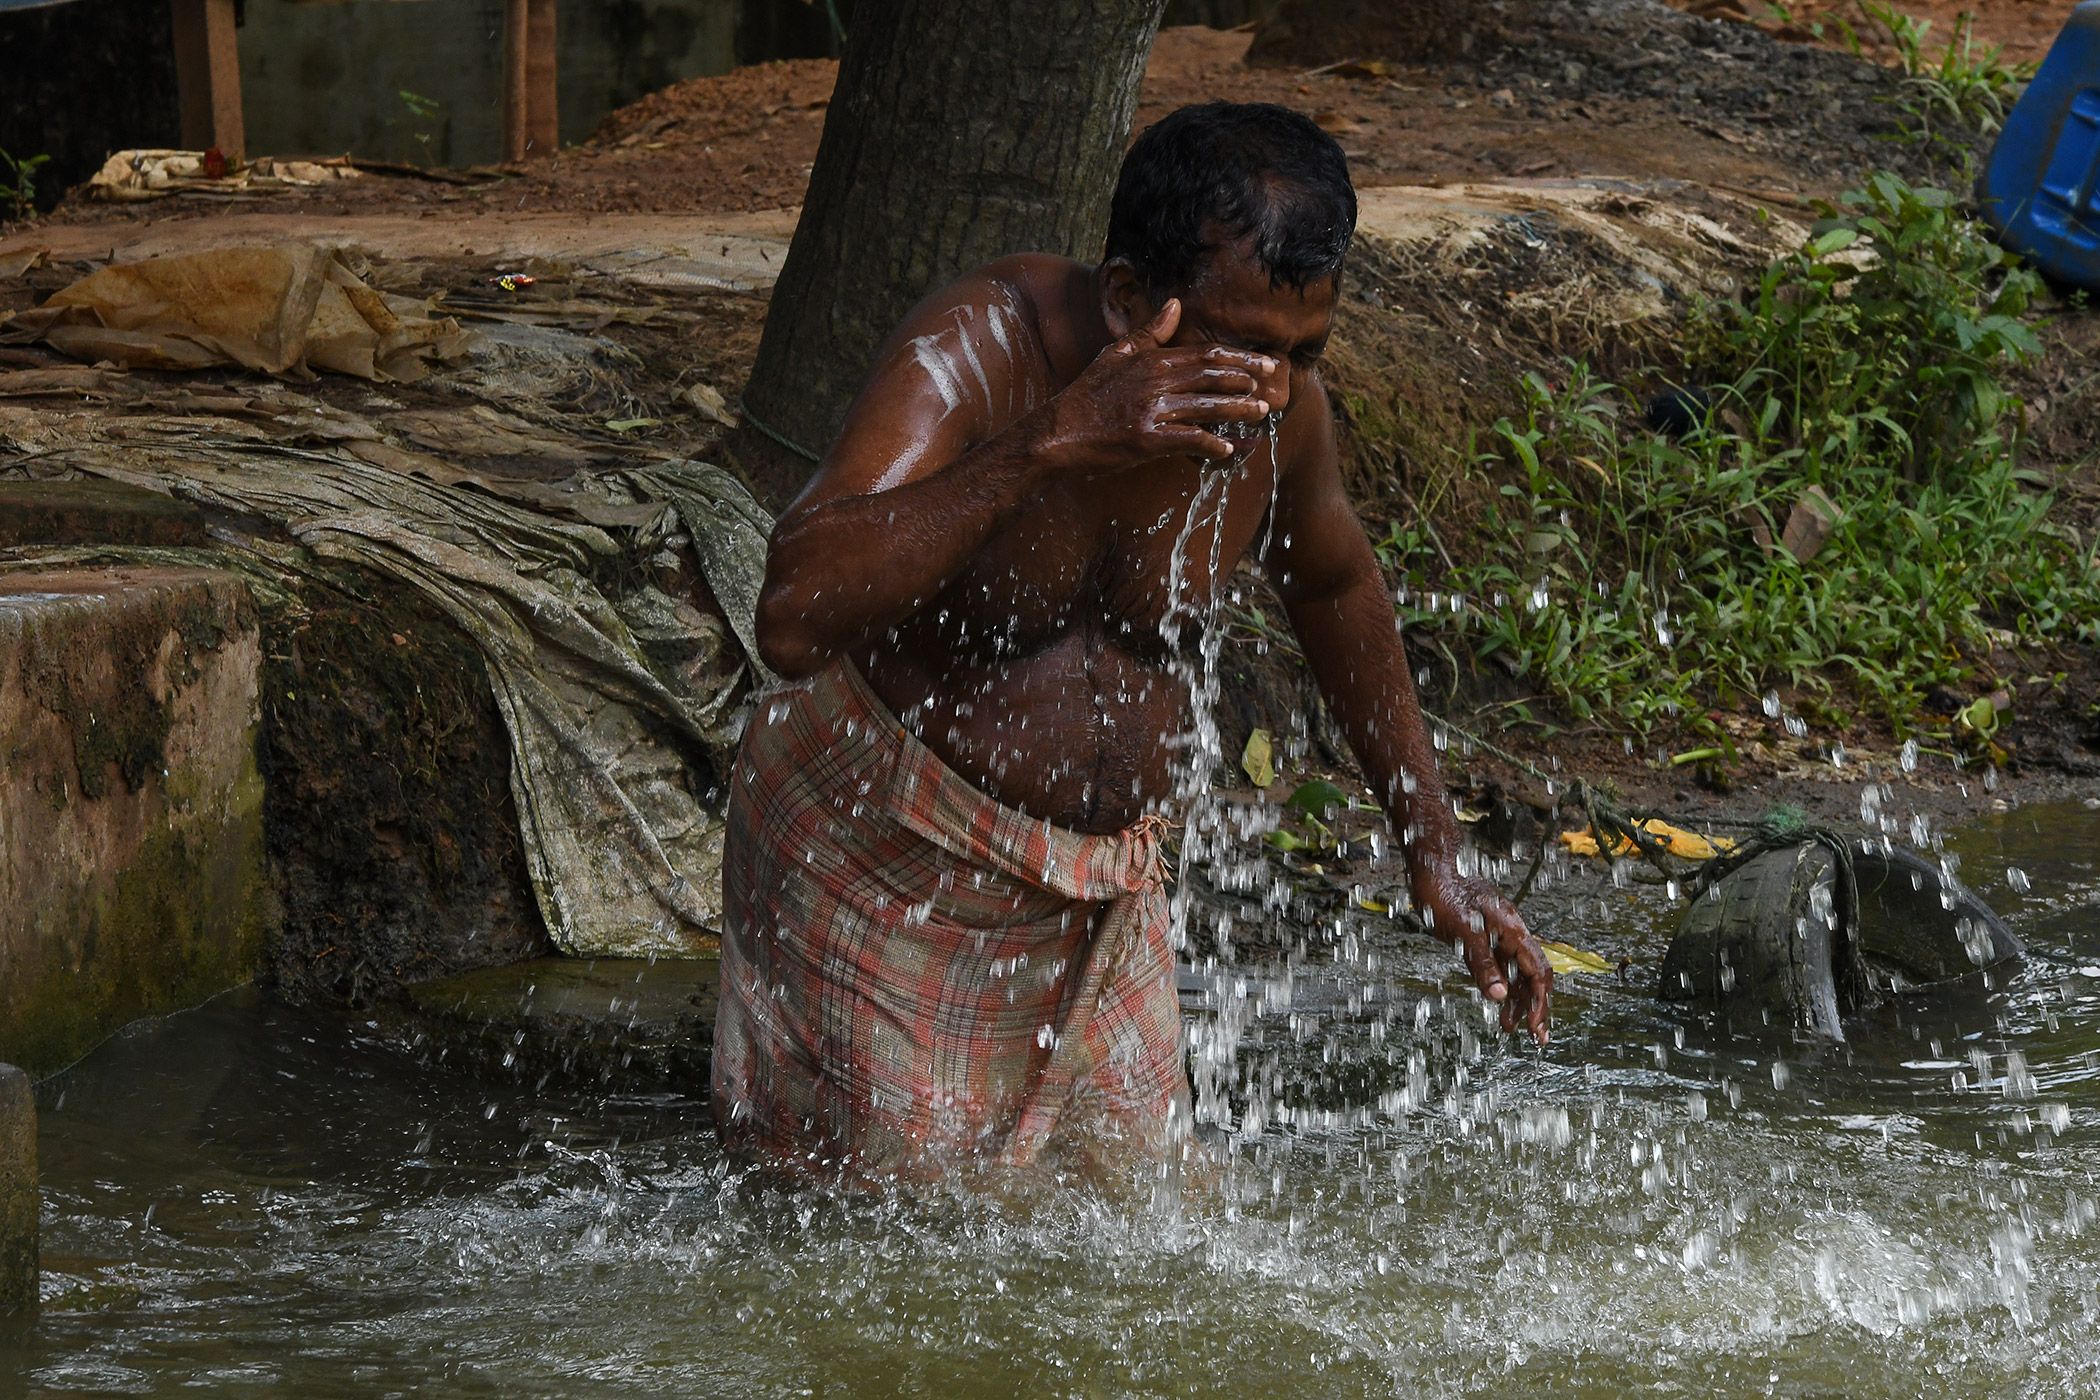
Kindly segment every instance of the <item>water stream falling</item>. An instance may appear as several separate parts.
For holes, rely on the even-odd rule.
[[[1232,486],[1266,443],[1270,486],[1256,559],[1267,560],[1281,480],[1278,432],[1282,413],[1268,414],[1237,457],[1203,473],[1171,552],[1162,633],[1168,649],[1169,671],[1187,693],[1188,731],[1172,743],[1178,753],[1173,812],[1181,827],[1172,909],[1174,947],[1190,956],[1191,920],[1208,913],[1212,921],[1204,965],[1216,1013],[1190,1035],[1195,1123],[1225,1129],[1234,1127],[1230,1095],[1240,1088],[1239,1043],[1252,1001],[1247,980],[1220,971],[1232,963],[1233,915],[1223,908],[1197,909],[1199,891],[1239,892],[1270,872],[1257,842],[1276,822],[1267,809],[1222,801],[1215,779],[1226,758],[1215,715],[1220,685],[1219,661],[1226,635],[1222,620],[1228,593],[1223,547]],[[1190,588],[1190,545],[1197,530],[1207,524],[1211,532],[1206,574],[1199,589]],[[1258,1095],[1239,1127],[1259,1134],[1262,1117]],[[1193,624],[1199,637],[1192,651],[1181,646],[1185,630]]]

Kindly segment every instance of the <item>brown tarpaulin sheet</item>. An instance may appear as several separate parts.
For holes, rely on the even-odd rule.
[[[43,306],[17,314],[0,327],[0,343],[42,341],[74,359],[135,369],[188,370],[229,364],[285,378],[306,379],[321,369],[372,380],[415,380],[426,374],[431,360],[456,360],[463,352],[467,336],[451,318],[432,317],[424,303],[383,294],[361,280],[332,248],[311,246],[237,247],[163,257],[100,269],[56,293]]]

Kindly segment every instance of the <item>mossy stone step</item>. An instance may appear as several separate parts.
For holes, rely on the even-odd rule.
[[[0,548],[28,546],[125,545],[171,547],[200,545],[207,542],[206,518],[195,506],[151,490],[115,481],[86,479],[73,481],[0,480]]]

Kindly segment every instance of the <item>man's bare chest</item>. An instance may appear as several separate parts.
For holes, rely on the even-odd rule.
[[[1263,542],[1272,511],[1276,473],[1266,445],[1235,468],[1168,461],[1088,482],[1063,482],[1043,492],[996,535],[939,600],[947,634],[1002,639],[999,649],[1013,656],[1028,654],[1075,631],[1098,632],[1130,651],[1151,652],[1190,632],[1189,621],[1206,613],[1237,564]]]

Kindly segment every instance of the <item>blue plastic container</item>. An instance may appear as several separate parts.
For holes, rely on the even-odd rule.
[[[2100,0],[2085,0],[2077,6],[2028,88],[2008,115],[1979,181],[1977,192],[1983,214],[2006,246],[2028,257],[2051,279],[2100,291],[2100,151]]]

